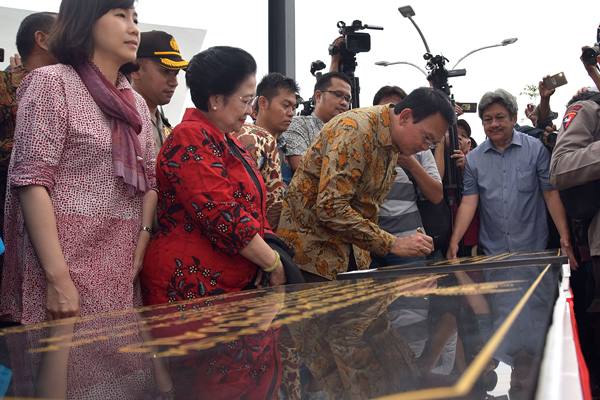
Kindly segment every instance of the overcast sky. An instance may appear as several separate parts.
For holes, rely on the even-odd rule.
[[[451,79],[456,101],[477,103],[485,91],[502,87],[519,98],[519,119],[523,118],[523,109],[528,100],[526,96],[518,96],[525,85],[536,83],[545,75],[564,72],[570,84],[558,89],[551,101],[552,108],[562,116],[565,104],[577,89],[591,84],[579,60],[581,46],[593,44],[600,19],[600,1],[550,1],[542,2],[506,0],[501,2],[469,1],[444,2],[429,0],[416,0],[411,3],[385,0],[357,1],[296,0],[296,76],[305,99],[310,96],[314,80],[309,72],[310,62],[320,58],[328,64],[327,46],[337,35],[336,22],[342,20],[348,23],[357,18],[364,23],[383,26],[385,31],[371,31],[372,51],[358,54],[356,74],[361,80],[361,105],[369,105],[376,90],[384,84],[395,84],[408,91],[427,84],[418,69],[404,65],[380,67],[374,65],[375,60],[408,61],[423,66],[424,47],[413,25],[397,11],[397,7],[411,4],[416,13],[415,20],[422,30],[434,54],[442,54],[449,58],[451,66],[466,53],[476,48],[501,42],[505,38],[518,37],[516,44],[481,51],[466,58],[458,67],[467,69],[467,76]],[[180,0],[139,0],[137,6],[141,22],[207,29],[204,47],[220,44],[242,47],[254,55],[259,66],[259,78],[268,71],[267,46],[267,0],[231,0],[216,2]],[[60,0],[0,0],[0,6],[41,10],[58,10]],[[484,138],[480,121],[476,115],[466,115],[477,140]],[[187,58],[193,56],[182,49]]]

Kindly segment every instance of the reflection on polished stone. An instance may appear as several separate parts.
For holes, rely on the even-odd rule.
[[[0,354],[0,363],[13,371],[9,396],[43,397],[145,399],[160,395],[182,399],[257,398],[322,399],[386,397],[402,399],[463,397],[482,399],[496,387],[509,387],[513,398],[533,396],[556,289],[555,272],[550,266],[519,267],[460,271],[461,260],[455,272],[408,275],[391,279],[361,279],[249,291],[183,302],[2,330],[0,336],[8,351]],[[493,372],[500,363],[512,367],[510,376]],[[510,380],[497,385],[497,379]]]

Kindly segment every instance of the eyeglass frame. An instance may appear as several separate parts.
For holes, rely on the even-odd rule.
[[[245,96],[240,96],[236,97],[246,106],[244,107],[249,107],[253,110],[255,106],[259,96],[255,95],[243,95]],[[253,96],[248,100],[244,100],[244,97],[250,97],[248,96]]]
[[[321,92],[326,93],[331,93],[335,95],[338,99],[344,99],[347,103],[351,103],[352,101],[352,97],[351,95],[347,95],[340,91],[336,90],[332,91],[333,90],[321,90]]]
[[[429,150],[434,150],[437,148],[438,142],[433,141],[426,135],[428,134],[422,134],[422,136],[423,140],[428,147]]]

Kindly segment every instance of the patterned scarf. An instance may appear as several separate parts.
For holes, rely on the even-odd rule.
[[[145,193],[149,187],[145,170],[144,161],[138,136],[142,129],[142,124],[139,113],[136,108],[133,93],[131,89],[118,90],[115,86],[107,80],[97,67],[89,63],[84,63],[74,68],[87,88],[93,99],[103,112],[112,119],[112,151],[113,165],[116,177],[121,177],[128,187],[131,197],[138,192]]]

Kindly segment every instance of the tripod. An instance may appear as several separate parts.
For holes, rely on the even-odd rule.
[[[350,78],[351,82],[351,95],[352,99],[351,108],[360,108],[359,94],[360,96],[360,89],[359,78],[355,74],[355,69],[357,64],[356,59],[356,53],[349,53],[345,52],[342,54],[342,58],[340,66],[340,72],[344,73]]]
[[[448,172],[445,184],[447,195],[448,205],[452,208],[456,208],[460,202],[463,188],[462,175],[455,163],[451,157],[455,150],[459,150],[458,141],[458,133],[456,119],[449,127],[449,144],[450,154],[445,154],[445,164]],[[455,105],[454,97],[451,92],[451,86],[448,82],[448,78],[467,75],[465,69],[459,70],[453,70],[449,71],[445,68],[445,64],[448,60],[444,57],[440,55],[432,56],[428,51],[423,58],[428,61],[426,67],[430,72],[428,79],[431,83],[433,87],[442,91],[448,96],[453,108]]]

